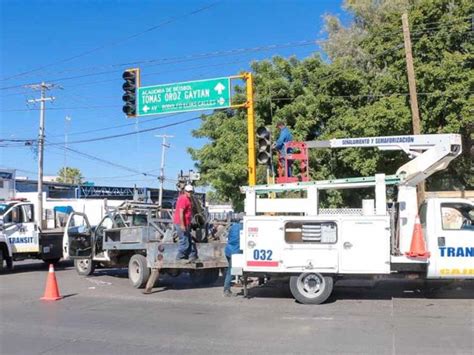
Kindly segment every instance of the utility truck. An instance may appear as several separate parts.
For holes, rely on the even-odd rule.
[[[199,208],[194,209],[194,220],[193,237],[197,242],[197,248],[200,261],[195,262],[177,261],[176,257],[178,250],[177,236],[172,221],[172,210],[161,209],[160,205],[127,201],[117,207],[106,207],[106,215],[96,227],[92,228],[88,221],[87,214],[74,212],[69,217],[63,244],[64,259],[73,259],[75,267],[79,275],[88,276],[94,273],[95,268],[99,265],[107,268],[128,267],[128,277],[134,288],[142,288],[147,286],[147,292],[150,292],[160,272],[174,277],[187,272],[195,284],[213,284],[219,276],[219,269],[228,266],[224,254],[225,243],[212,239],[208,234],[206,219]],[[194,206],[196,201],[193,195]]]
[[[320,181],[250,186],[241,189],[245,194],[245,214],[240,243],[243,253],[232,256],[232,274],[242,276],[244,285],[244,294],[247,295],[247,280],[248,276],[265,277],[283,277],[288,280],[292,295],[299,302],[309,304],[321,304],[330,296],[335,282],[340,279],[367,277],[378,279],[392,277],[436,279],[474,279],[474,203],[466,199],[456,198],[436,198],[424,200],[418,210],[417,185],[435,172],[445,169],[451,161],[461,154],[461,136],[456,134],[436,134],[386,137],[369,137],[305,142],[309,148],[377,148],[381,150],[403,150],[411,159],[392,175],[378,174],[372,177],[360,177]],[[319,206],[320,191],[339,189],[369,189],[374,192],[375,199],[361,201],[360,208],[325,209]],[[397,191],[397,197],[392,201],[387,200],[387,186]],[[416,224],[419,215],[421,226]]]
[[[42,230],[35,221],[34,208],[34,204],[22,198],[5,201],[0,201],[0,271],[6,266],[6,268],[12,270],[14,261],[29,259],[41,259],[47,263],[57,263],[62,256],[62,244],[65,224],[61,226],[59,215],[61,213],[54,209],[54,219],[55,223],[54,228]]]

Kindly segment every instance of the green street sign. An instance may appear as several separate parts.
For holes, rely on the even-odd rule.
[[[180,112],[226,108],[231,106],[230,95],[230,78],[220,78],[160,85],[144,87],[139,87],[137,91],[137,115],[140,116]]]

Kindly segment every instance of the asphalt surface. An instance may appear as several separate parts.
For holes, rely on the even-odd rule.
[[[431,292],[421,289],[421,282],[382,282],[373,287],[351,287],[347,284],[339,286],[326,304],[317,306],[302,305],[295,302],[286,287],[271,283],[250,289],[248,300],[242,297],[224,298],[222,294],[222,278],[212,287],[194,288],[184,275],[175,280],[163,279],[151,295],[144,295],[129,285],[126,270],[97,270],[93,277],[86,278],[78,276],[70,263],[60,263],[55,272],[63,299],[55,302],[46,302],[38,300],[43,294],[48,267],[38,262],[22,262],[13,273],[0,275],[0,354],[227,354],[240,353],[305,354],[474,354],[474,283],[468,282],[441,285],[441,289]]]

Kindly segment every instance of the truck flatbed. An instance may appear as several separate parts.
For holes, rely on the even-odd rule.
[[[210,260],[195,262],[186,262],[177,260],[175,261],[167,261],[160,264],[160,262],[155,262],[154,268],[165,269],[169,269],[192,270],[203,269],[216,268],[225,268],[229,265],[225,262],[218,260]]]

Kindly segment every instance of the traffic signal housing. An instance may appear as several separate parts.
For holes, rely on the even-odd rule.
[[[138,68],[126,69],[122,75],[124,82],[122,86],[124,93],[122,97],[124,102],[123,111],[128,117],[136,117],[137,111],[136,93],[137,89],[140,85],[140,69]]]
[[[269,130],[266,127],[262,126],[257,129],[256,133],[257,137],[257,143],[258,147],[257,154],[257,163],[264,165],[269,165],[271,162],[271,135]]]

